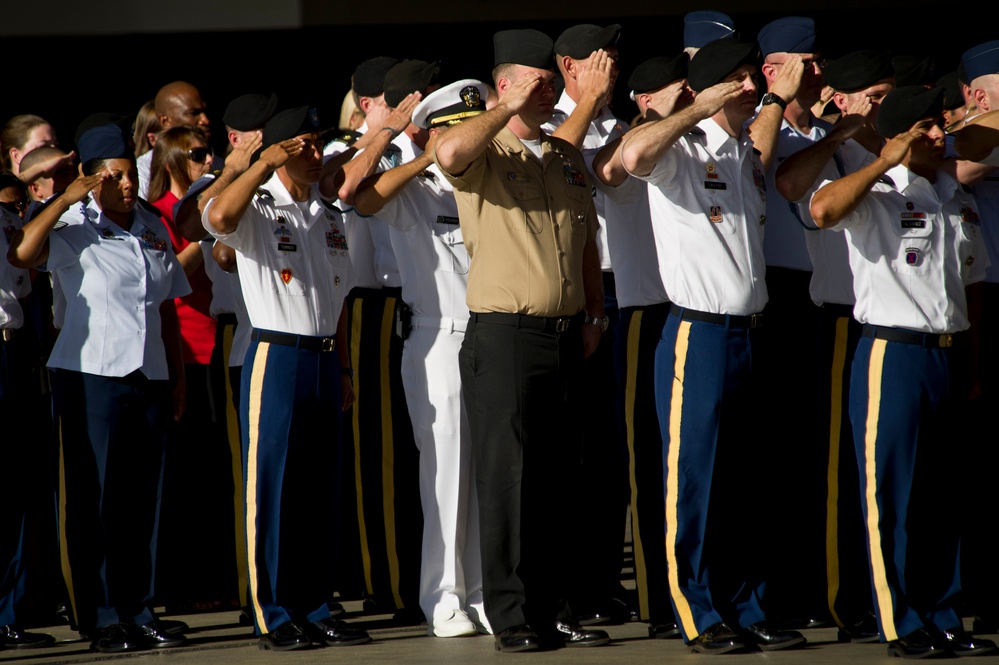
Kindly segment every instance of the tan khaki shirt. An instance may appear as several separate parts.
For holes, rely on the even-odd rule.
[[[472,312],[506,312],[548,317],[573,315],[583,309],[585,300],[583,280],[583,249],[586,242],[596,238],[597,219],[592,196],[592,188],[580,151],[564,141],[542,134],[542,162],[537,159],[508,128],[503,128],[477,159],[459,176],[445,175],[454,187],[462,233],[470,261],[466,303]]]

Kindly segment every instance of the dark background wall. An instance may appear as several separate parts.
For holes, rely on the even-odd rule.
[[[183,78],[199,87],[209,107],[215,141],[222,141],[221,113],[230,99],[245,92],[278,92],[282,107],[315,102],[327,108],[334,121],[356,63],[376,55],[442,61],[442,80],[490,76],[493,31],[514,27],[533,27],[554,36],[573,23],[621,24],[621,75],[613,106],[620,117],[630,118],[635,110],[624,85],[633,66],[650,56],[678,53],[682,46],[682,16],[691,9],[710,8],[725,11],[735,20],[741,36],[752,39],[766,22],[783,15],[808,15],[816,19],[827,56],[833,57],[858,48],[886,48],[896,53],[935,57],[940,75],[956,67],[963,50],[996,36],[990,22],[923,9],[909,2],[812,2],[806,12],[800,3],[690,2],[630,2],[578,0],[571,5],[531,0],[468,0],[463,4],[406,2],[402,0],[360,1],[174,0],[167,13],[153,14],[154,3],[121,0],[96,7],[91,3],[67,2],[46,3],[34,1],[3,8],[0,35],[8,63],[7,88],[0,97],[0,123],[19,113],[36,113],[53,123],[64,147],[70,147],[79,120],[94,112],[132,114],[166,82]]]

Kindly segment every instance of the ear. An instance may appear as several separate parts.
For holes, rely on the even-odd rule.
[[[835,105],[841,112],[845,112],[847,107],[847,102],[845,94],[840,92],[833,92],[832,100]]]
[[[359,107],[362,112],[366,115],[370,112],[373,102],[372,98],[363,96],[359,98]]]
[[[169,120],[169,116],[165,114],[162,114],[157,116],[159,122],[162,129],[165,130],[172,126]]]
[[[991,111],[989,103],[988,96],[985,90],[981,88],[975,88],[972,92],[972,97],[976,106],[983,111]]]
[[[19,165],[21,160],[23,156],[18,148],[11,147],[8,152],[10,161],[12,165]]]
[[[574,59],[568,56],[561,56],[557,63],[565,76],[575,78],[577,68]]]
[[[776,79],[776,67],[771,63],[765,63],[761,66],[760,70],[763,75],[768,82]]]

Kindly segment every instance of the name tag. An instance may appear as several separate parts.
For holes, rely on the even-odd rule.
[[[906,229],[912,229],[916,228],[920,229],[925,228],[926,224],[925,220],[921,219],[910,219],[902,218],[901,221],[901,228]]]
[[[459,225],[459,218],[451,216],[443,216],[441,215],[436,217],[436,224],[453,225]]]
[[[723,182],[704,181],[704,185],[705,189],[712,190],[727,190],[727,183]]]
[[[297,245],[293,243],[278,243],[278,247],[279,251],[292,252],[297,252]]]

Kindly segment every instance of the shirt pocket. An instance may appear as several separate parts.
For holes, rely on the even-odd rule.
[[[527,179],[513,178],[515,174],[511,173],[511,178],[504,182],[507,193],[513,201],[515,208],[508,210],[504,217],[508,224],[514,230],[527,230],[535,234],[541,233],[544,226],[544,218],[547,214],[547,209],[540,185],[532,180]]]
[[[733,235],[739,227],[735,219],[744,213],[744,208],[736,195],[734,183],[714,180],[704,180],[702,185],[704,192],[703,200],[706,208],[703,213],[712,228],[722,235]]]
[[[432,231],[437,259],[437,271],[442,272],[460,274],[467,274],[469,266],[469,259],[463,241],[459,226],[451,226],[438,223],[433,226]]]
[[[574,231],[586,232],[587,215],[592,197],[592,190],[589,188],[567,185],[565,189],[568,202],[568,211],[570,228]]]
[[[904,225],[897,220],[893,226],[894,232],[899,239],[898,252],[891,264],[894,271],[899,275],[922,276],[929,274],[934,258],[932,235],[933,231],[933,220],[925,218],[920,225]]]

